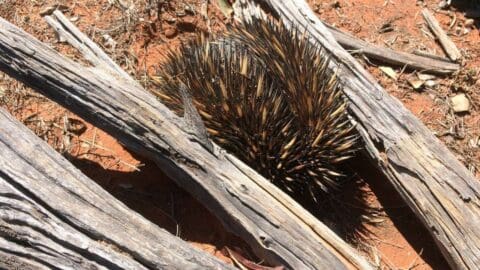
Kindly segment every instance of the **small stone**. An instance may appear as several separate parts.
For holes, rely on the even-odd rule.
[[[416,79],[408,79],[409,84],[416,90],[420,90],[423,86],[424,85],[424,81]]]
[[[394,80],[397,80],[398,77],[396,72],[390,67],[386,66],[380,66],[379,69],[389,77]]]
[[[424,81],[426,82],[424,83],[426,87],[431,88],[435,87],[437,84],[437,82],[433,80],[426,80],[428,81]]]
[[[101,37],[103,37],[104,43],[107,46],[113,49],[115,49],[117,44],[115,40],[109,35],[107,34],[105,34]]]
[[[468,112],[470,108],[470,102],[466,95],[462,93],[450,98],[450,103],[451,101],[452,108],[456,114],[457,113]]]
[[[435,79],[436,77],[434,75],[426,74],[418,73],[417,75],[419,79],[424,81],[431,80]]]
[[[165,33],[164,31],[166,37],[170,39],[173,38],[177,35],[177,31],[176,27],[168,27],[165,31]]]

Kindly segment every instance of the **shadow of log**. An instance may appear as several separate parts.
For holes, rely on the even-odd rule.
[[[464,12],[466,17],[474,19],[475,25],[477,29],[480,29],[480,1],[478,0],[452,0],[451,5],[454,9]]]
[[[434,269],[439,270],[446,270],[450,269],[447,263],[435,243],[428,230],[419,220],[394,188],[382,173],[365,158],[359,157],[353,164],[352,169],[358,173],[359,177],[365,179],[368,183],[368,187],[375,195],[386,214],[392,221],[394,225],[407,241],[420,256],[427,263]]]
[[[224,257],[224,248],[227,247],[231,249],[240,250],[244,256],[255,260],[249,247],[243,240],[226,231],[218,219],[214,216],[194,198],[178,186],[171,180],[152,162],[144,161],[140,171],[126,172],[105,169],[97,163],[84,159],[70,158],[71,162],[84,173],[100,185],[112,195],[132,209],[167,231],[219,257]]]

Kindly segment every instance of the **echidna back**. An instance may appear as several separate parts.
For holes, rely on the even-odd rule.
[[[181,115],[182,109],[182,102],[178,91],[180,83],[184,83],[187,87],[211,137],[218,144],[235,155],[274,183],[290,193],[311,195],[313,199],[338,186],[342,174],[338,169],[338,164],[354,155],[356,136],[352,133],[353,127],[347,117],[345,101],[335,75],[328,71],[328,57],[319,49],[313,46],[297,31],[291,31],[272,21],[253,20],[249,24],[233,28],[230,33],[216,40],[196,39],[181,47],[180,52],[171,53],[161,71],[162,80],[159,97],[165,104]]]

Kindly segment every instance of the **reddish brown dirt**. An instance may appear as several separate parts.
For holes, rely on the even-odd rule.
[[[6,95],[0,98],[4,107],[73,161],[81,170],[130,207],[165,229],[198,247],[230,263],[231,259],[222,252],[223,247],[235,248],[248,257],[250,253],[247,244],[224,230],[220,222],[199,203],[170,180],[152,163],[127,151],[114,138],[60,107],[7,78],[0,78],[0,88],[6,89]],[[152,75],[167,50],[177,48],[182,42],[201,32],[205,33],[223,31],[227,20],[213,3],[208,6],[209,25],[200,13],[202,1],[167,1],[159,18],[155,6],[148,9],[141,3],[135,12],[128,12],[117,6],[110,6],[107,1],[79,0],[75,1],[62,1],[68,17],[78,19],[75,23],[149,90],[150,86],[147,74]],[[479,30],[475,28],[466,34],[452,37],[466,56],[464,72],[454,76],[436,79],[438,88],[413,91],[406,80],[417,75],[407,71],[395,82],[378,70],[378,63],[363,61],[365,66],[391,94],[398,98],[451,148],[466,165],[480,177],[480,149],[470,143],[480,137],[480,97],[478,80],[480,59]],[[379,216],[368,220],[361,219],[361,213],[355,213],[356,201],[352,199],[354,191],[348,189],[333,199],[334,203],[341,201],[348,212],[361,220],[353,227],[364,228],[361,236],[346,235],[338,228],[340,234],[356,243],[357,247],[382,269],[448,269],[428,233],[382,176],[360,159],[353,168],[359,174],[352,189],[361,188],[364,205],[380,210]],[[318,1],[308,1],[320,18],[367,41],[403,51],[424,50],[433,54],[444,55],[440,46],[423,32],[424,26],[417,1],[360,0]],[[49,0],[37,1],[19,0],[0,5],[0,15],[29,32],[71,58],[82,61],[78,53],[67,45],[56,42],[56,38],[38,12],[57,2]],[[470,113],[463,115],[451,113],[447,98],[459,92],[466,92],[473,105]],[[461,28],[464,21],[461,6],[449,13],[455,15],[456,22],[449,32],[454,33],[456,25]],[[437,12],[436,17],[447,30],[453,17]],[[377,31],[388,21],[394,26],[394,31],[381,34]],[[116,43],[114,47],[107,44],[104,34],[109,35]],[[195,13],[185,11],[184,2],[194,7]],[[424,1],[432,10],[439,1]],[[357,223],[350,220],[345,223]]]

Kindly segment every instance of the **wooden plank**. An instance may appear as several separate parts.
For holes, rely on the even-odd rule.
[[[312,42],[322,45],[333,57],[331,68],[337,71],[345,87],[344,91],[350,103],[349,108],[353,117],[358,123],[358,130],[362,135],[369,158],[377,165],[430,232],[441,251],[453,269],[477,269],[480,261],[480,183],[432,132],[395,98],[390,96],[356,60],[338,44],[331,33],[316,16],[304,0],[263,0],[261,5],[275,14],[287,25],[306,30],[310,35]],[[254,1],[239,0],[241,9],[248,10]],[[253,14],[258,14],[255,9]]]
[[[210,255],[194,248],[187,243],[165,231],[128,208],[83,174],[64,158],[4,110],[0,108],[0,269],[7,269],[156,269],[235,269]]]
[[[290,269],[347,269],[351,268],[372,269],[368,262],[324,225],[276,187],[232,156],[220,149],[210,152],[200,144],[193,134],[187,134],[184,120],[171,112],[152,95],[130,83],[99,68],[87,68],[67,59],[21,30],[0,18],[0,69],[69,109],[83,118],[113,135],[128,148],[155,161],[172,179],[192,194],[218,217],[228,229],[248,242],[257,256],[274,265],[283,265]]]
[[[439,42],[451,60],[455,61],[459,60],[462,56],[460,52],[456,46],[446,33],[441,27],[439,23],[435,18],[431,12],[425,7],[422,11],[422,15],[433,34],[436,36]]]

